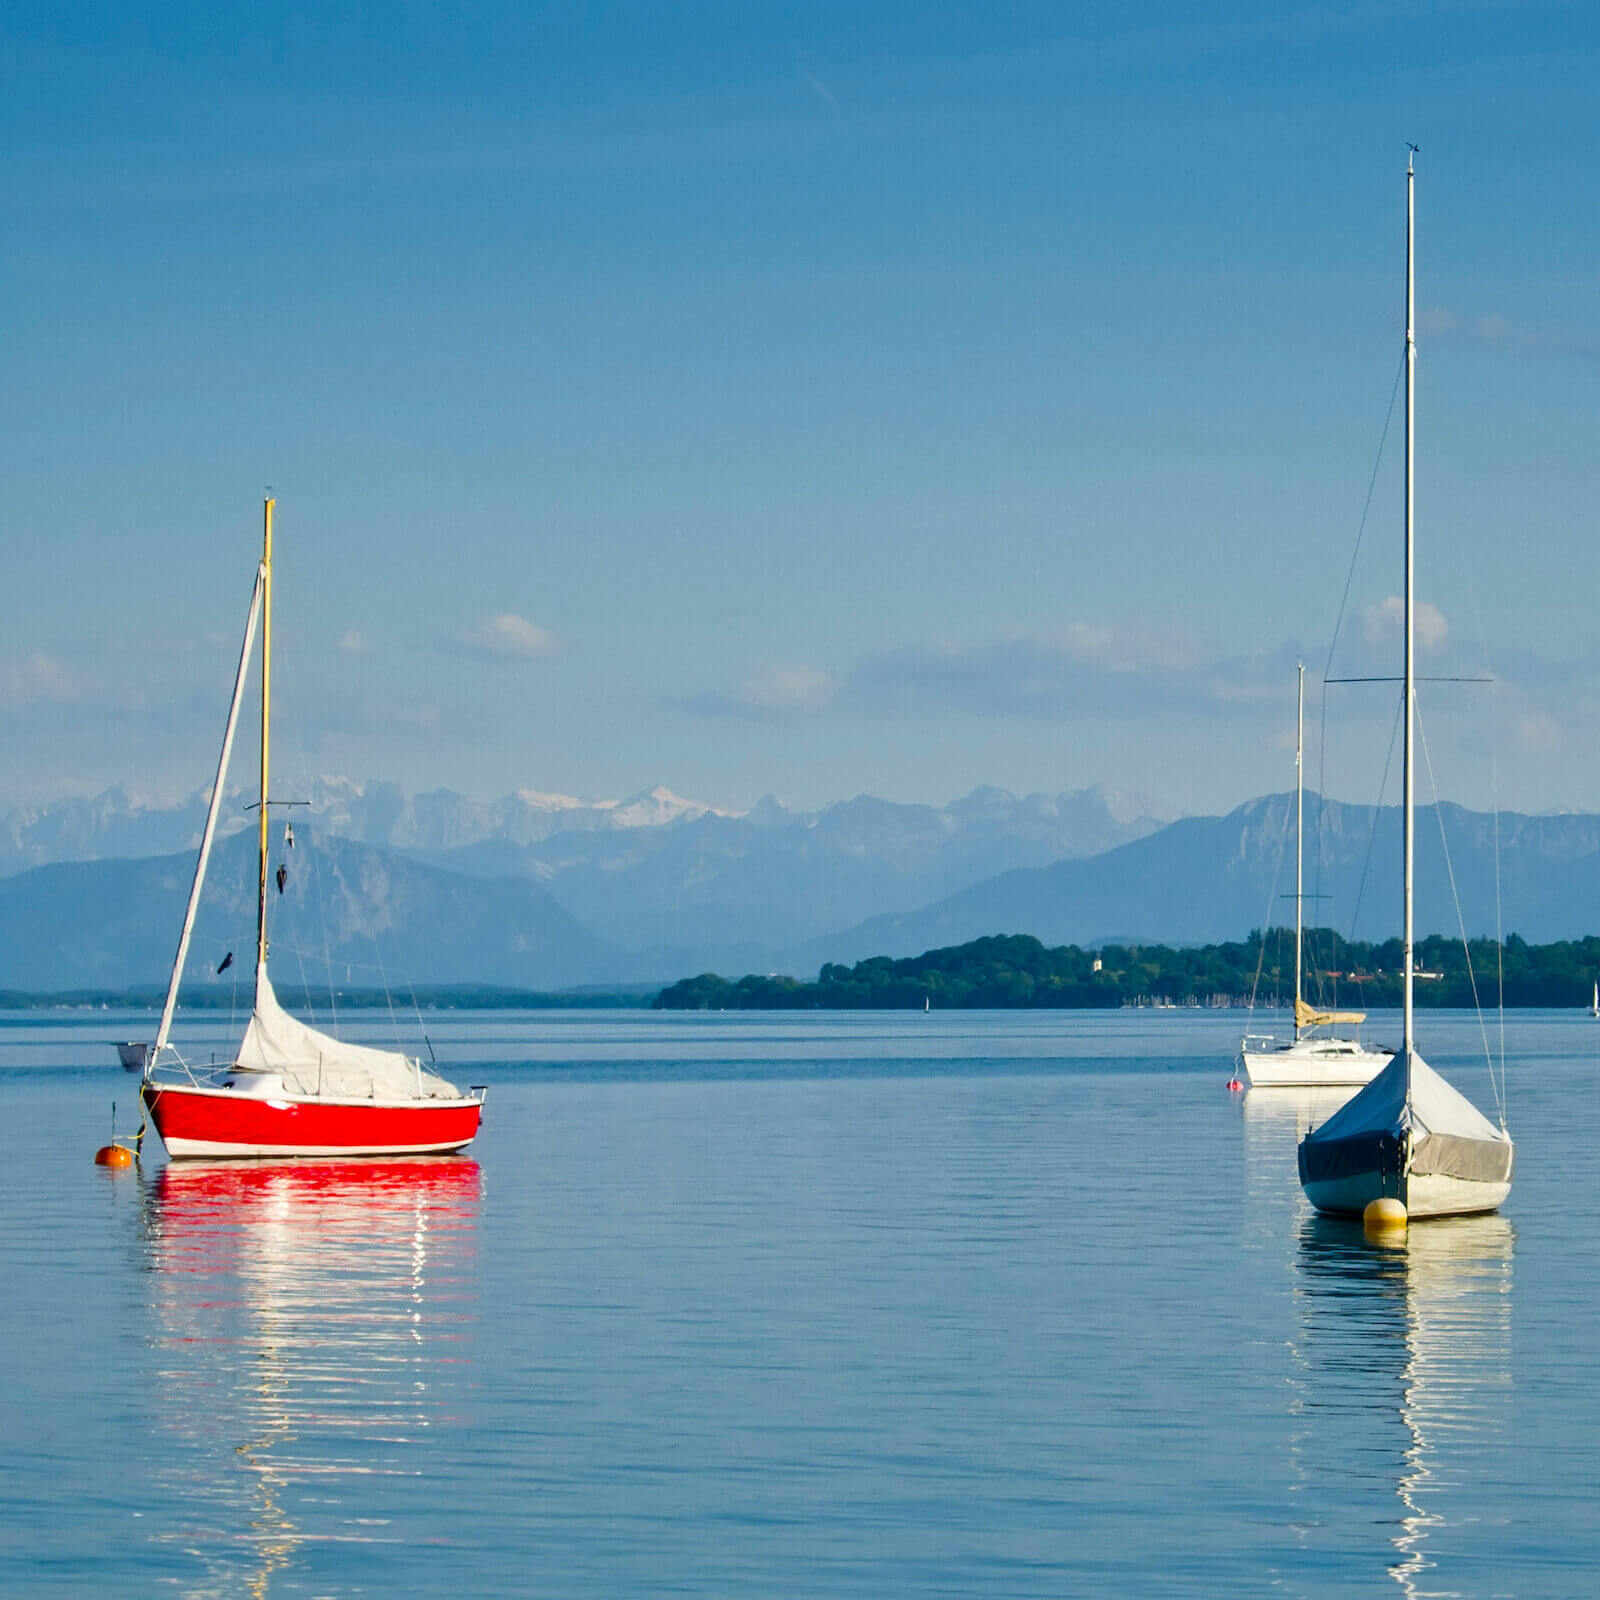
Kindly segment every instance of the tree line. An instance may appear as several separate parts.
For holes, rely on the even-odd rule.
[[[1144,1002],[1289,1004],[1293,995],[1293,930],[1275,927],[1241,941],[1191,947],[1110,943],[1093,950],[1072,946],[1047,947],[1030,935],[995,935],[901,960],[876,956],[852,965],[825,964],[813,982],[789,976],[752,974],[735,980],[709,973],[681,980],[655,995],[654,1009],[775,1009],[1112,1008]],[[1493,1006],[1502,996],[1509,1007],[1567,1007],[1588,1005],[1600,972],[1600,936],[1535,946],[1512,934],[1502,944],[1484,938],[1463,943],[1434,934],[1417,942],[1415,1000],[1420,1007]],[[1331,929],[1314,929],[1305,933],[1304,998],[1319,1008],[1377,1009],[1401,1004],[1401,940],[1349,941]]]

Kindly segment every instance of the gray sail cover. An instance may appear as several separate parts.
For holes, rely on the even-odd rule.
[[[402,1054],[346,1043],[302,1023],[281,1008],[264,968],[258,969],[254,1011],[238,1053],[239,1067],[277,1074],[291,1093],[346,1098],[372,1098],[389,1101],[427,1097],[460,1098],[455,1087]]]
[[[1319,1181],[1372,1170],[1399,1172],[1405,1147],[1409,1146],[1411,1173],[1436,1174],[1484,1182],[1508,1182],[1514,1161],[1511,1140],[1417,1054],[1411,1053],[1410,1092],[1408,1100],[1404,1052],[1400,1053],[1354,1097],[1300,1143],[1299,1162],[1302,1181]]]

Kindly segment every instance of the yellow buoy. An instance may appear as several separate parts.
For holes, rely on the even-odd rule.
[[[112,1144],[101,1148],[96,1152],[95,1159],[96,1164],[113,1168],[130,1168],[134,1163],[133,1153],[123,1145]]]
[[[1373,1231],[1382,1230],[1402,1229],[1407,1226],[1408,1214],[1405,1204],[1397,1198],[1381,1197],[1370,1201],[1363,1211],[1363,1221],[1366,1228]]]

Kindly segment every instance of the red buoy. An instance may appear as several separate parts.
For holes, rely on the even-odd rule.
[[[1244,1088],[1244,1084],[1239,1079],[1235,1078],[1229,1080],[1226,1086],[1228,1091],[1240,1091]]]

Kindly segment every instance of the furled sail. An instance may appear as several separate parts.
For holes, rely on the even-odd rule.
[[[1295,1017],[1297,1025],[1302,1028],[1331,1025],[1358,1025],[1366,1020],[1366,1012],[1344,1011],[1319,1011],[1302,999],[1297,999],[1295,1005]]]
[[[254,1011],[238,1053],[238,1065],[243,1069],[276,1073],[290,1093],[372,1099],[461,1098],[453,1086],[402,1054],[343,1042],[300,1022],[281,1007],[264,968],[258,969]]]
[[[1509,1183],[1515,1159],[1511,1140],[1417,1054],[1411,1053],[1409,1080],[1402,1050],[1376,1078],[1303,1140],[1298,1150],[1302,1182],[1327,1181],[1366,1172],[1392,1177],[1435,1174],[1482,1183]]]

